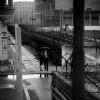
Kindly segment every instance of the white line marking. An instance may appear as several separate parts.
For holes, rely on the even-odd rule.
[[[0,90],[3,89],[15,89],[15,86],[12,84],[2,84],[4,85],[0,85]]]
[[[27,100],[31,100],[29,93],[24,83],[23,84],[24,90],[26,97]]]

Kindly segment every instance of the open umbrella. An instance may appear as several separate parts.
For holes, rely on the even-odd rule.
[[[39,49],[45,50],[49,50],[51,48],[47,47],[42,47]]]

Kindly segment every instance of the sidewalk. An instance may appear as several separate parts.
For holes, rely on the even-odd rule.
[[[37,59],[35,55],[37,55],[37,53],[34,48],[33,48],[29,46],[23,46],[22,49],[22,58],[25,68],[29,71],[40,71],[40,64],[39,66],[40,61]],[[53,65],[49,60],[48,69],[50,72],[55,71],[56,71],[56,65]],[[57,66],[57,71],[61,71],[62,67],[61,66]],[[42,70],[44,70],[44,65],[42,65]],[[28,66],[28,67],[27,68],[27,66]]]
[[[8,78],[4,77],[0,77],[0,100],[17,100],[17,91],[15,87],[16,81],[14,80],[9,80]],[[23,90],[23,99],[21,100],[27,100],[26,97],[24,90],[24,87]]]
[[[0,100],[17,100],[17,94],[16,96],[17,92],[16,89],[8,88],[2,88],[4,89],[0,89]],[[25,94],[24,89],[23,91],[23,99],[21,100],[27,100]]]
[[[40,62],[37,58],[36,56],[38,53],[35,49],[29,46],[24,46],[26,45],[22,46],[22,60],[23,66],[22,64],[23,68],[22,70],[25,71],[25,70],[28,71],[40,71],[40,64],[39,66]],[[49,61],[48,67],[50,72],[55,71],[56,71],[56,65],[54,65],[50,62]],[[10,46],[14,53],[15,51],[15,45],[12,45]],[[9,37],[11,38],[11,43],[15,44],[15,41],[13,37]],[[57,70],[61,71],[61,66],[57,66]],[[42,66],[43,71],[44,70],[44,66]]]
[[[32,78],[23,80],[23,82],[25,85],[23,88],[23,100],[51,100],[51,76],[50,76],[46,78],[41,77],[43,78],[38,77],[40,78]],[[22,67],[23,69],[21,70],[26,72],[29,71],[40,71],[39,61],[35,56],[37,53],[34,49],[29,46],[22,46],[22,61],[23,65]],[[7,88],[2,90],[1,88],[0,92],[0,100],[17,100],[17,92],[15,88],[15,87],[11,88]],[[49,61],[49,71],[56,71],[56,66],[55,66],[51,63]],[[14,80],[10,80],[6,83],[4,84],[12,84],[10,85],[15,86],[15,82],[16,83]],[[15,51],[15,45],[11,45],[11,49],[12,49],[14,53]],[[58,65],[58,70],[61,69],[60,65],[59,67]],[[44,66],[42,66],[42,67],[44,71]],[[11,40],[13,41],[13,37]]]
[[[51,91],[51,77],[48,77],[44,78],[36,78],[24,80],[24,82],[26,85],[26,87],[28,91],[31,98],[31,100],[52,100]]]

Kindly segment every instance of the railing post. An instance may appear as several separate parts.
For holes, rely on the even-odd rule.
[[[66,79],[67,77],[67,65],[68,61],[66,59],[65,63],[66,67]]]

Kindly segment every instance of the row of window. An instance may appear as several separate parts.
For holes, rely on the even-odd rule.
[[[99,20],[98,16],[95,16],[91,17],[91,19],[92,20]],[[68,17],[64,17],[64,20],[72,20],[72,17],[70,16]],[[56,16],[51,16],[51,19],[56,20],[60,18]],[[50,16],[47,16],[42,19],[46,19],[49,20],[50,18]],[[90,18],[90,17],[86,16],[85,19],[88,20],[90,19]]]

